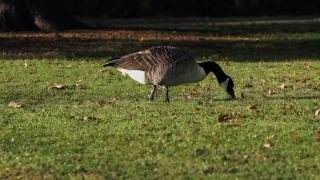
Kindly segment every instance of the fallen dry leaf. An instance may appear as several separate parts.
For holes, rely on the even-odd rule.
[[[286,105],[285,107],[286,109],[290,109],[294,107],[290,105]]]
[[[296,136],[295,139],[296,141],[300,141],[302,139],[298,136]]]
[[[113,103],[117,101],[117,98],[111,98],[110,101],[111,102]]]
[[[240,127],[244,126],[243,124],[239,123],[239,120],[233,118],[235,117],[232,115],[227,115],[219,114],[218,117],[218,121],[221,122],[232,123],[228,125],[234,126],[238,126]]]
[[[53,85],[49,87],[52,89],[65,89],[66,87],[66,85],[60,84],[56,84],[56,83]]]
[[[8,79],[4,79],[0,80],[1,83],[6,83],[11,81],[14,77],[12,77]]]
[[[228,120],[229,115],[227,115],[219,114],[218,116],[218,120],[219,122]]]
[[[23,104],[20,102],[13,102],[13,101],[9,103],[8,107],[18,108],[22,106]]]
[[[97,120],[98,118],[91,116],[87,116],[80,118],[82,117],[76,116],[72,116],[70,117],[78,120],[88,121],[91,120]]]
[[[282,90],[286,88],[287,87],[283,84],[279,86],[278,85],[278,89],[281,89]]]
[[[259,82],[264,83],[267,81],[263,79],[260,79]]]
[[[239,113],[235,112],[233,112],[231,113],[233,117],[234,117]]]
[[[97,120],[97,118],[92,116],[87,116],[89,117],[83,117],[83,120],[86,121],[93,120]]]
[[[257,109],[257,108],[256,104],[253,104],[248,107],[249,110],[256,109]]]
[[[106,103],[104,100],[100,100],[99,103],[100,107],[104,106]]]
[[[191,98],[198,97],[201,95],[198,93],[191,93],[187,95],[187,98]]]
[[[311,66],[310,66],[305,63],[303,67],[305,69],[310,70]]]
[[[99,71],[101,72],[106,72],[108,70],[104,68]]]
[[[239,99],[243,99],[244,98],[244,94],[242,92],[239,96]]]
[[[320,143],[320,132],[319,130],[316,134],[316,141],[319,141]]]
[[[218,116],[218,121],[221,122],[228,122],[232,120],[234,118],[232,116],[220,114]]]
[[[204,92],[207,92],[211,90],[211,88],[209,87],[205,89]]]
[[[271,144],[267,143],[262,146],[266,148],[271,148]]]
[[[314,116],[316,116],[320,115],[320,109],[319,109],[315,112]]]
[[[265,160],[266,160],[266,158],[264,154],[255,154],[252,156],[256,157],[261,158]]]
[[[268,93],[268,95],[276,94],[274,93],[276,92],[272,89],[270,89]]]

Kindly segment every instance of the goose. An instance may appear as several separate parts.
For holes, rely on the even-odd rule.
[[[219,65],[215,62],[210,61],[197,63],[191,55],[181,48],[169,46],[156,46],[145,50],[123,56],[119,58],[112,58],[103,65],[105,67],[109,66],[116,67],[121,72],[130,76],[134,80],[142,84],[149,85],[153,85],[149,97],[150,102],[154,100],[154,95],[157,85],[163,86],[165,97],[165,102],[169,102],[168,87],[188,83],[194,83],[202,81],[210,72],[214,73],[220,86],[235,100],[234,89],[233,91],[234,84],[231,78],[227,75],[224,72]]]

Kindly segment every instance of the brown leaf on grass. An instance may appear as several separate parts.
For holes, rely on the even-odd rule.
[[[66,85],[60,84],[55,84],[57,83],[53,84],[53,85],[49,87],[52,89],[60,89],[61,90],[66,88]]]
[[[233,112],[231,113],[233,117],[234,117],[239,113],[235,112]]]
[[[227,115],[219,114],[218,117],[218,121],[220,122],[227,121],[229,119],[229,115]]]
[[[307,83],[308,80],[309,82],[310,78],[306,78],[302,79],[299,79],[294,82],[298,82]]]
[[[104,106],[106,103],[104,100],[100,100],[99,103],[100,107]]]
[[[307,70],[310,70],[311,66],[307,65],[305,62],[303,68]]]
[[[319,130],[316,134],[316,141],[319,141],[320,143],[320,132]]]
[[[266,158],[264,154],[260,154],[256,153],[258,154],[253,154],[254,157],[261,158],[265,160],[266,160]]]
[[[231,122],[232,121],[234,117],[232,116],[220,114],[218,116],[218,121],[221,122]]]
[[[198,97],[201,95],[198,93],[191,93],[187,95],[187,98],[191,98]]]
[[[244,98],[244,94],[242,92],[239,96],[239,99],[243,99]]]
[[[117,101],[117,98],[114,97],[110,99],[110,103],[111,102],[113,103]]]
[[[98,118],[91,116],[90,116],[83,117],[83,120],[86,121],[93,120],[97,120]]]
[[[19,108],[24,104],[20,102],[13,102],[13,101],[9,103],[8,107]]]
[[[252,138],[252,139],[256,139],[257,137],[257,135],[253,135]]]
[[[204,92],[207,92],[211,90],[211,88],[209,87],[205,89]]]
[[[316,116],[320,115],[320,109],[319,109],[315,112],[314,116]]]
[[[12,77],[8,79],[1,79],[0,82],[2,83],[6,83],[11,81],[14,77]]]
[[[260,79],[259,82],[264,83],[267,81],[263,79]]]
[[[234,115],[227,115],[219,114],[218,117],[218,121],[220,122],[233,123],[230,125],[234,126],[238,126],[240,127],[244,126],[243,124],[239,123],[239,120],[235,119],[234,120]]]
[[[286,109],[290,109],[294,107],[290,105],[286,105],[285,108]]]
[[[295,139],[296,141],[300,141],[302,139],[298,136],[296,136]]]
[[[283,84],[279,86],[278,85],[278,89],[282,90],[286,88],[287,87]]]
[[[70,117],[78,120],[88,121],[91,120],[97,120],[98,118],[91,116],[80,117],[78,116],[72,116]]]
[[[276,92],[272,89],[270,89],[268,93],[268,95],[276,94],[274,93]]]
[[[250,110],[257,109],[257,108],[256,104],[253,104],[249,106],[248,109]]]

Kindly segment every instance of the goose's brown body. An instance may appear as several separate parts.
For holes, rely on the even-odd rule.
[[[152,84],[153,86],[150,96],[149,95],[150,100],[153,100],[154,90],[157,85],[161,85],[164,87],[166,96],[166,101],[169,102],[168,93],[168,86],[173,86],[185,83],[193,83],[201,81],[207,76],[209,72],[213,72],[216,76],[219,84],[227,83],[226,88],[231,80],[232,86],[228,88],[233,90],[233,83],[230,77],[224,73],[219,65],[214,62],[197,63],[192,56],[180,48],[168,46],[158,46],[142,51],[130,54],[117,58],[109,60],[104,66],[114,66],[118,68],[118,70],[129,75],[133,79],[143,84]],[[229,93],[234,98],[234,94],[229,92]]]

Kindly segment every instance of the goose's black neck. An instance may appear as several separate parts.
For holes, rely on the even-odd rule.
[[[221,83],[225,81],[228,77],[223,71],[219,65],[216,62],[209,61],[200,63],[199,64],[204,70],[208,75],[211,72],[213,72],[215,75],[219,83]]]

